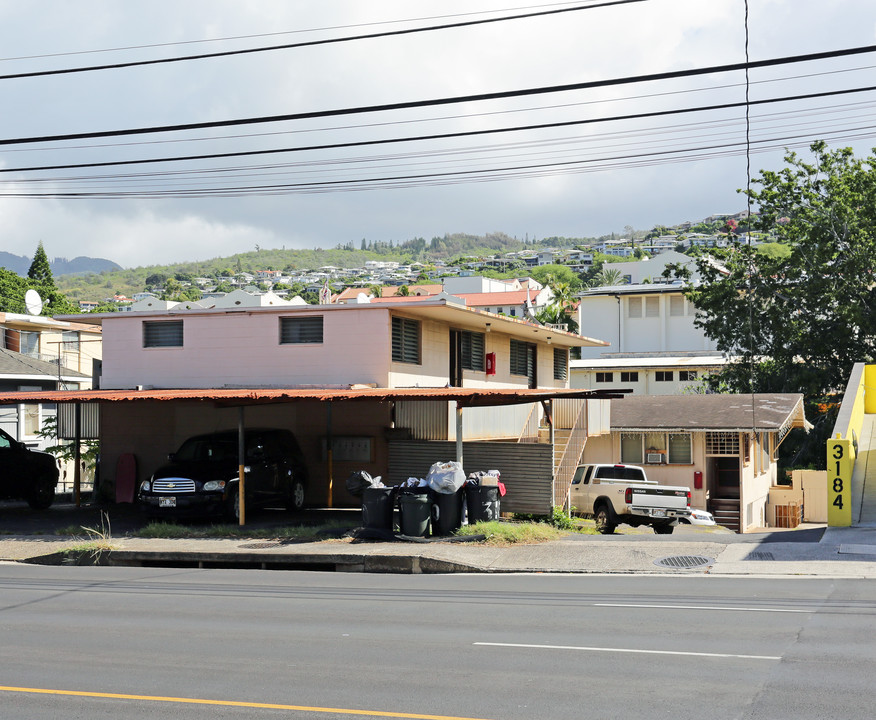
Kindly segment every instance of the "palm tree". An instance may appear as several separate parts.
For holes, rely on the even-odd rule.
[[[595,276],[592,282],[592,287],[605,286],[610,286],[624,284],[621,271],[615,268],[606,268],[604,267],[599,274]]]

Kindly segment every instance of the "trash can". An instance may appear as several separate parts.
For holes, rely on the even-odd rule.
[[[363,526],[370,529],[393,530],[393,520],[395,493],[396,487],[365,487],[362,493],[362,508]]]
[[[500,516],[500,496],[498,487],[473,485],[466,485],[464,489],[468,518],[469,523],[484,521],[498,520]]]
[[[432,534],[440,536],[449,535],[461,526],[462,518],[462,489],[452,493],[430,491],[432,528]]]
[[[400,519],[400,528],[401,534],[412,537],[424,537],[429,533],[430,521],[430,503],[429,496],[425,493],[403,491],[398,496]]]

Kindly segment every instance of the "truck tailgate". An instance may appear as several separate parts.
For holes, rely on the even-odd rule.
[[[632,507],[655,507],[677,509],[687,509],[689,489],[677,487],[659,486],[643,487],[632,487]]]

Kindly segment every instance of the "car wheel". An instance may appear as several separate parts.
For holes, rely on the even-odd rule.
[[[239,495],[237,485],[228,490],[226,501],[226,516],[231,520],[239,522],[240,516],[240,508]]]
[[[611,523],[610,513],[607,507],[603,504],[596,509],[595,516],[595,525],[599,533],[604,534],[613,534],[617,526]]]
[[[293,479],[291,486],[291,491],[286,504],[287,509],[291,511],[299,511],[303,509],[306,497],[304,484],[301,480]]]
[[[35,510],[43,510],[48,508],[53,504],[55,493],[55,480],[51,478],[49,479],[40,479],[36,484],[31,494],[27,499],[28,506]]]
[[[670,523],[664,523],[662,524],[658,524],[653,526],[654,534],[672,534],[674,529],[674,525]]]

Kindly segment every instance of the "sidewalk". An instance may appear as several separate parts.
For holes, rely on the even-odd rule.
[[[478,543],[441,540],[429,542],[367,542],[343,539],[304,543],[253,539],[150,539],[127,537],[111,538],[112,551],[102,556],[102,564],[136,566],[215,568],[221,567],[399,573],[448,573],[452,572],[535,573],[706,574],[716,576],[764,576],[791,575],[805,577],[876,578],[876,528],[803,527],[799,530],[736,535],[724,530],[703,533],[703,528],[682,527],[670,536],[639,534],[603,536],[580,535],[541,544],[495,547]],[[84,539],[19,535],[0,537],[0,560],[49,564],[75,564],[80,555],[82,564],[92,564],[87,552],[65,557],[64,551],[83,543]]]

